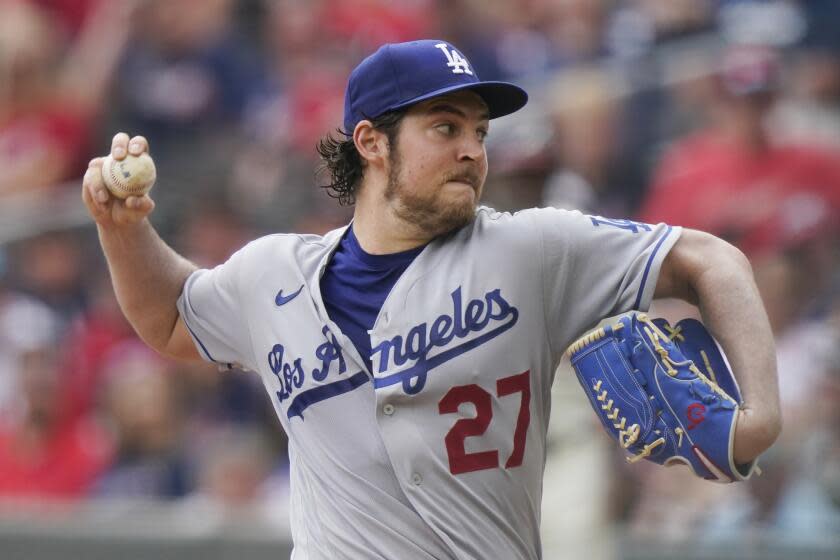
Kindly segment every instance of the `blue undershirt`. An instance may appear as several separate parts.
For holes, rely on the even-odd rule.
[[[329,317],[335,322],[344,334],[349,337],[371,372],[371,343],[368,331],[372,329],[382,306],[395,283],[415,258],[423,250],[424,246],[397,253],[382,255],[373,255],[366,252],[361,248],[351,225],[337,248],[320,281],[321,294]]]

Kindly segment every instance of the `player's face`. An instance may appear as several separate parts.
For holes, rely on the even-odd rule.
[[[487,174],[487,159],[484,141],[489,125],[487,105],[473,92],[463,91],[428,100],[411,108],[401,123],[396,143],[389,153],[389,178],[385,198],[399,218],[420,228],[431,237],[443,234],[468,224],[474,217]]]

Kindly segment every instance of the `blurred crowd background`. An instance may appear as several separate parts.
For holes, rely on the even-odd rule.
[[[203,267],[218,264],[249,239],[274,231],[324,232],[346,223],[352,213],[319,189],[315,143],[340,125],[345,81],[352,67],[382,43],[426,37],[445,38],[460,47],[482,79],[508,79],[528,88],[532,101],[523,112],[493,122],[488,140],[490,171],[484,203],[505,210],[544,205],[699,228],[729,239],[749,255],[776,334],[785,425],[781,440],[760,462],[764,474],[734,488],[700,482],[683,469],[623,465],[570,376],[558,373],[544,496],[546,558],[612,558],[616,532],[628,558],[632,543],[688,543],[693,551],[734,543],[748,551],[787,546],[840,551],[840,243],[840,3],[833,0],[0,0],[0,492],[5,516],[28,504],[166,503],[197,519],[258,520],[282,535],[288,525],[286,440],[256,375],[164,361],[139,342],[118,310],[97,239],[79,199],[81,178],[91,156],[106,154],[115,131],[146,135],[158,168],[153,223],[175,249]],[[661,302],[655,310],[673,320],[696,312],[676,302]]]

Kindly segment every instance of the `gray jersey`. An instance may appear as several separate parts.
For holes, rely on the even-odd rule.
[[[276,234],[251,242],[220,267],[192,274],[177,305],[203,356],[220,364],[238,364],[260,375],[289,438],[291,466],[291,517],[296,559],[385,558],[415,559],[540,558],[539,519],[551,383],[563,350],[575,337],[608,315],[649,307],[662,261],[679,236],[680,228],[607,219],[554,209],[538,209],[509,214],[481,207],[473,224],[429,243],[393,286],[371,331],[373,372],[369,372],[354,347],[325,312],[318,282],[345,229],[319,236]]]

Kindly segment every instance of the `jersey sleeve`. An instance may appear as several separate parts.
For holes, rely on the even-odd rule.
[[[202,357],[206,360],[228,367],[238,366],[247,369],[255,369],[247,318],[244,312],[245,306],[241,296],[244,290],[241,283],[246,247],[234,254],[227,262],[212,269],[197,270],[188,277],[177,303],[178,309]]]
[[[656,225],[586,215],[579,212],[553,209],[539,209],[533,215],[541,243],[543,265],[542,272],[547,325],[554,352],[562,352],[571,341],[606,317],[633,310],[647,311],[652,300],[662,263],[681,233],[681,228],[661,223]]]

